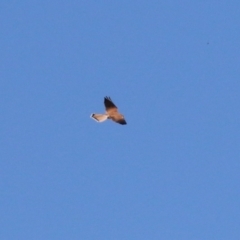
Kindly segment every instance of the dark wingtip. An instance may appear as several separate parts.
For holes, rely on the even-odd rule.
[[[104,98],[104,101],[108,101],[109,99],[108,95],[107,97],[106,95]]]
[[[124,119],[117,122],[122,125],[126,125],[127,123]]]

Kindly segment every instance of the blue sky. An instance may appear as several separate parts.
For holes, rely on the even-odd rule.
[[[1,32],[0,45],[0,144],[0,239],[82,239],[123,240],[127,239],[202,240],[240,239],[239,185],[240,179],[240,112],[239,82],[240,70],[240,30],[239,1],[100,1],[10,1],[0,2],[0,24]],[[111,97],[128,122],[125,127],[109,121],[99,124],[89,118],[91,112],[104,112],[103,99],[106,95]]]

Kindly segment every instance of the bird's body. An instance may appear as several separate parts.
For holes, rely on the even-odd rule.
[[[91,114],[91,116],[89,116],[98,122],[102,122],[108,119],[114,120],[113,121],[123,125],[127,124],[125,118],[124,120],[124,116],[120,113],[118,112],[118,108],[116,106],[112,101],[110,97],[105,97],[104,100],[104,104],[106,109],[106,113],[104,114]]]

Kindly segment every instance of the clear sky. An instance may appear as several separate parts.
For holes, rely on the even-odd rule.
[[[140,1],[132,0],[114,1],[68,0],[62,1],[2,0],[0,4],[0,154],[0,239],[7,240],[31,239],[68,240],[133,240],[225,240],[240,239],[240,25],[240,0],[178,1]],[[91,112],[104,113],[103,96],[110,96],[119,109],[125,116],[128,124],[123,126],[110,121],[98,123],[89,118]]]

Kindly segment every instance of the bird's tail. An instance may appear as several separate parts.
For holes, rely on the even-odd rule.
[[[98,122],[102,122],[106,120],[107,120],[108,116],[107,114],[91,114],[90,117],[94,119],[94,120]]]

